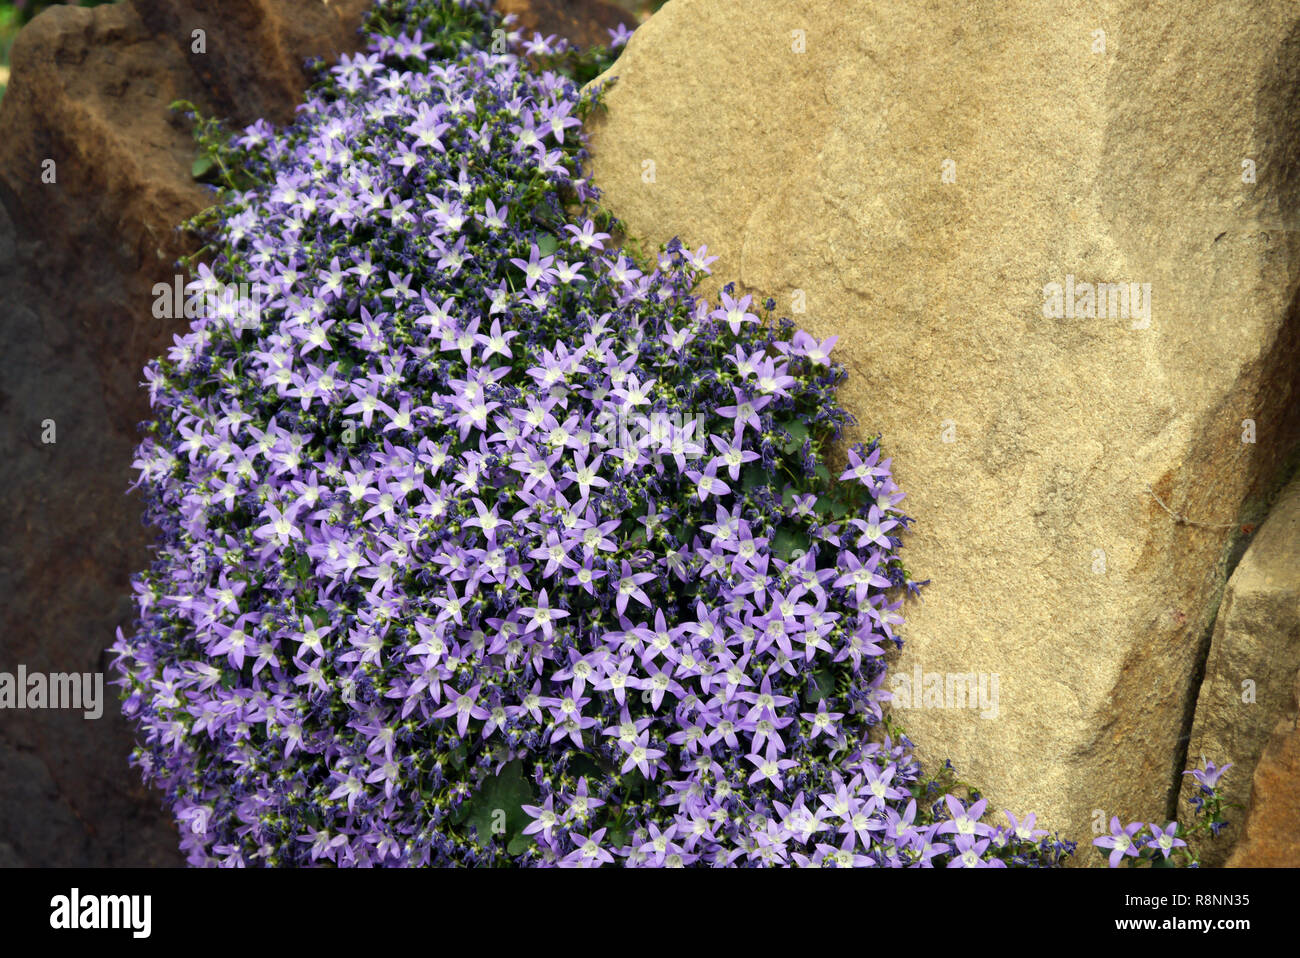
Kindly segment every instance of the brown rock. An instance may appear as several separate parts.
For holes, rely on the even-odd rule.
[[[1240,839],[1227,863],[1228,867],[1300,867],[1300,673],[1291,695],[1289,713],[1280,720],[1255,769],[1249,810]]]
[[[175,100],[190,100],[206,113],[243,125],[262,116],[276,123],[288,120],[305,86],[304,61],[311,55],[331,56],[355,48],[364,0],[222,0],[136,0],[91,8],[49,7],[21,31],[12,49],[12,79],[0,105],[0,194],[32,273],[43,281],[57,308],[72,317],[71,330],[102,359],[101,382],[111,406],[124,412],[120,420],[130,428],[144,410],[136,383],[143,359],[155,354],[177,329],[144,309],[152,283],[171,277],[175,260],[193,246],[175,227],[208,204],[209,193],[189,175],[196,149],[188,122],[166,109]],[[204,30],[205,53],[192,53],[192,31]],[[55,183],[42,181],[46,162],[52,160]]]
[[[0,105],[0,400],[0,595],[4,604],[0,670],[105,671],[115,628],[132,620],[128,575],[149,562],[139,501],[126,495],[137,424],[148,412],[139,372],[182,326],[151,317],[152,285],[174,276],[174,260],[190,247],[175,227],[210,201],[189,174],[196,149],[186,122],[168,113],[168,103],[181,98],[242,125],[260,116],[286,121],[305,87],[304,60],[354,49],[364,0],[125,0],[96,8],[51,7],[23,29],[13,48],[11,81]],[[127,762],[132,738],[109,685],[103,718],[93,721],[62,712],[6,712],[0,722],[0,859],[30,865],[179,865],[175,833],[159,796],[146,790]],[[207,54],[192,54],[190,30],[204,28]],[[55,183],[42,183],[42,162],[54,159]],[[56,443],[41,441],[45,421],[54,420]]]
[[[516,26],[525,38],[531,38],[534,32],[547,36],[553,34],[561,36],[580,47],[609,43],[608,30],[623,25],[633,30],[637,25],[637,20],[631,13],[603,0],[498,0],[496,5],[499,12],[514,15],[518,18]]]
[[[907,609],[906,646],[893,674],[1000,676],[998,708],[894,709],[929,764],[948,758],[1000,808],[1039,813],[1039,822],[1086,844],[1098,819],[1153,820],[1172,805],[1212,608],[1223,578],[1217,570],[1244,501],[1272,481],[1297,436],[1296,366],[1300,351],[1300,234],[1294,230],[1300,174],[1293,152],[1299,119],[1287,92],[1300,85],[1300,8],[1282,0],[1247,0],[1192,19],[1180,5],[1126,0],[1100,11],[1070,0],[1016,0],[984,5],[945,0],[849,4],[838,0],[672,0],[638,29],[609,74],[619,77],[592,125],[593,180],[632,235],[653,246],[674,236],[719,255],[713,278],[767,296],[816,336],[840,335],[836,354],[851,372],[841,397],[867,432],[881,431],[915,525],[904,552],[910,571],[933,582]],[[1104,296],[1101,313],[1076,294],[1077,313],[1056,314],[1048,295],[1072,283],[1150,283],[1149,312]]]

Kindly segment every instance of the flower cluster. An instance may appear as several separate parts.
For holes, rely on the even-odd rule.
[[[1193,776],[1198,788],[1190,799],[1196,821],[1190,827],[1178,822],[1169,822],[1163,827],[1156,823],[1131,822],[1125,825],[1116,817],[1111,818],[1109,834],[1094,839],[1093,844],[1108,861],[1110,868],[1118,867],[1121,863],[1131,866],[1147,864],[1153,867],[1175,867],[1180,862],[1189,867],[1197,867],[1199,863],[1185,839],[1201,833],[1216,838],[1228,821],[1221,816],[1228,804],[1218,793],[1218,785],[1221,778],[1232,765],[1217,766],[1207,759],[1202,759],[1204,768],[1187,770],[1182,774]],[[1177,849],[1182,849],[1178,858],[1173,857]]]
[[[191,864],[242,864],[1049,865],[1073,851],[1026,820],[989,825],[977,794],[962,802],[922,774],[905,738],[884,733],[882,682],[910,579],[897,554],[907,520],[878,437],[854,447],[833,476],[826,455],[850,419],[834,396],[845,374],[822,342],[728,285],[716,303],[693,293],[712,257],[674,241],[648,261],[625,253],[583,170],[582,118],[600,103],[557,66],[573,51],[549,38],[493,49],[500,23],[482,0],[381,2],[367,24],[370,48],[327,71],[287,130],[256,123],[223,148],[220,169],[239,172],[208,223],[210,260],[197,268],[192,290],[253,283],[266,295],[206,310],[145,373],[155,417],[134,463],[160,538],[153,566],[135,579],[140,621],[114,645],[127,712],[141,730],[134,761],[169,796]]]

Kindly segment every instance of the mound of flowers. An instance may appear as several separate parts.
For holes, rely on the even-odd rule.
[[[140,730],[133,762],[168,796],[191,864],[1055,865],[1074,848],[1025,822],[985,823],[985,801],[945,794],[951,775],[929,778],[882,720],[884,665],[911,581],[898,556],[907,520],[878,439],[854,446],[832,475],[826,457],[850,419],[834,395],[845,374],[823,342],[728,286],[716,303],[694,295],[711,257],[673,242],[649,261],[628,255],[583,171],[582,119],[600,98],[578,92],[575,52],[540,38],[520,46],[481,0],[379,3],[368,21],[369,49],[324,73],[288,130],[255,124],[213,153],[228,186],[206,225],[208,246],[189,289],[201,302],[186,334],[145,372],[154,415],[135,463],[159,540],[153,565],[135,579],[140,621],[113,646],[128,713]]]

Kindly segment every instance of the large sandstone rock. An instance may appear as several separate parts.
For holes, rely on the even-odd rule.
[[[711,289],[728,280],[767,295],[817,336],[839,335],[838,356],[852,371],[842,396],[866,432],[881,430],[916,525],[906,550],[911,571],[933,582],[910,608],[898,673],[998,675],[998,708],[896,710],[895,715],[932,762],[948,757],[999,806],[1040,813],[1040,821],[1086,843],[1096,821],[1158,818],[1174,808],[1197,674],[1229,544],[1245,501],[1268,485],[1297,436],[1295,385],[1300,234],[1296,234],[1300,8],[1284,0],[1247,0],[1219,8],[1213,21],[1189,16],[1186,4],[1129,0],[1096,8],[1062,0],[1012,0],[997,4],[820,0],[672,0],[636,33],[612,70],[607,110],[592,123],[595,181],[632,235],[658,244],[676,235],[719,256]],[[1150,283],[1150,318],[1116,313],[1045,316],[1046,285],[1076,283]]]
[[[303,61],[357,48],[362,0],[125,0],[97,8],[52,7],[23,29],[12,49],[12,76],[0,106],[0,402],[0,603],[4,604],[0,670],[106,671],[114,629],[132,620],[128,575],[148,562],[149,531],[140,525],[141,503],[126,494],[138,422],[148,414],[140,371],[181,327],[151,316],[152,285],[175,274],[173,263],[193,242],[175,228],[211,200],[189,175],[196,149],[187,124],[167,112],[169,102],[182,98],[243,125],[262,115],[279,122],[289,119],[306,83]],[[103,718],[94,722],[63,712],[5,712],[0,723],[0,862],[33,865],[179,865],[175,834],[160,801],[126,765],[132,739],[110,686]],[[191,54],[191,30],[206,29],[206,54]],[[55,160],[55,183],[42,182],[42,162]],[[46,419],[55,423],[55,443],[41,442]]]
[[[1300,674],[1291,691],[1287,713],[1279,720],[1254,772],[1250,807],[1240,838],[1227,862],[1228,867],[1300,867],[1300,768]]]
[[[1195,761],[1203,755],[1220,765],[1231,762],[1234,766],[1223,779],[1220,792],[1230,802],[1243,806],[1228,813],[1230,825],[1200,852],[1204,864],[1222,864],[1238,835],[1252,787],[1252,776],[1279,722],[1294,727],[1294,688],[1300,672],[1300,480],[1292,480],[1230,577],[1215,625],[1213,640],[1198,698],[1188,757]],[[1266,792],[1275,775],[1265,772],[1263,781]],[[1277,802],[1276,795],[1258,797],[1266,805]],[[1184,792],[1190,795],[1195,786],[1189,777]],[[1290,783],[1292,793],[1300,786],[1299,777]],[[1281,742],[1275,747],[1288,751]]]

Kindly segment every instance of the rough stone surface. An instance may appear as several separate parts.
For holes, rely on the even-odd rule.
[[[609,40],[608,30],[623,25],[631,29],[636,28],[637,20],[630,12],[604,0],[498,0],[496,7],[502,14],[514,14],[517,18],[516,26],[525,38],[530,38],[536,31],[544,36],[557,34],[582,47],[596,44],[607,44]]]
[[[1220,765],[1234,763],[1221,784],[1221,795],[1244,808],[1251,794],[1252,775],[1279,721],[1294,720],[1293,688],[1300,670],[1300,480],[1293,480],[1279,499],[1230,578],[1219,611],[1196,708],[1188,757],[1194,761],[1204,756]],[[1198,852],[1206,865],[1219,865],[1226,859],[1244,816],[1239,808],[1228,813],[1230,825]],[[1184,791],[1186,797],[1196,788],[1189,776]]]
[[[13,73],[0,107],[0,484],[0,601],[3,605],[0,670],[106,671],[114,629],[131,621],[129,574],[147,563],[150,534],[140,525],[141,503],[126,494],[137,423],[148,415],[139,372],[180,327],[151,317],[151,286],[174,275],[173,261],[189,247],[174,227],[208,203],[208,195],[189,178],[195,147],[187,125],[167,113],[170,101],[187,98],[206,112],[246,123],[260,116],[286,121],[305,86],[304,59],[355,48],[363,0],[128,0],[95,8],[52,7],[38,16],[18,37],[12,52]],[[107,686],[104,718],[91,722],[74,713],[5,711],[0,717],[0,862],[34,865],[180,865],[170,819],[127,762],[132,737],[118,710],[115,689]],[[206,29],[207,55],[190,54],[191,29]],[[44,159],[55,159],[56,183],[40,181]],[[55,421],[56,443],[42,443],[42,422]]]
[[[1249,812],[1242,829],[1241,837],[1227,862],[1228,867],[1300,867],[1300,768],[1300,673],[1291,692],[1288,712],[1279,720],[1254,772]]]
[[[138,518],[139,503],[123,496],[133,441],[129,424],[112,421],[97,373],[97,357],[74,333],[72,324],[18,265],[12,223],[0,206],[0,487],[5,493],[0,516],[0,601],[6,626],[0,642],[0,670],[12,673],[20,663],[32,671],[102,671],[107,667],[106,640],[131,614],[127,581],[131,564],[145,560],[144,537]],[[112,865],[134,866],[180,864],[175,836],[155,794],[150,794],[126,763],[131,747],[130,732],[117,709],[115,689],[106,686],[103,718],[87,721],[78,713],[11,711],[0,712],[0,864],[37,866]],[[41,422],[55,419],[56,444],[41,444]]]
[[[595,181],[632,236],[657,244],[675,236],[718,255],[713,278],[767,296],[817,336],[839,335],[838,355],[852,373],[842,396],[861,422],[857,437],[880,429],[916,525],[906,550],[910,570],[933,582],[910,607],[898,673],[998,674],[996,718],[971,708],[895,710],[926,760],[949,758],[993,800],[1087,843],[1096,813],[1150,821],[1172,808],[1198,668],[1222,574],[1219,566],[1244,502],[1269,485],[1296,438],[1297,311],[1300,78],[1300,8],[1281,0],[1240,0],[1207,21],[1166,0],[1128,0],[1097,9],[1062,0],[1016,0],[987,6],[940,0],[904,4],[831,0],[673,0],[639,29],[609,75],[608,109],[592,122]],[[1081,282],[1151,283],[1151,319],[1044,317],[1044,286]],[[1257,182],[1243,183],[1243,159],[1252,159]],[[1255,443],[1242,442],[1244,419],[1255,421]]]

